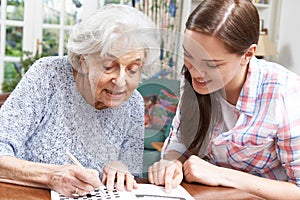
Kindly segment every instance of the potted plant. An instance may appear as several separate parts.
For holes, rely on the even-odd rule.
[[[9,77],[5,79],[4,80],[2,84],[2,92],[5,93],[13,91],[16,86],[21,79],[22,77],[27,71],[32,64],[37,60],[42,57],[37,51],[33,56],[32,52],[26,51],[24,51],[20,59],[20,64],[14,63],[13,64],[14,69],[14,73],[11,73],[10,77]]]

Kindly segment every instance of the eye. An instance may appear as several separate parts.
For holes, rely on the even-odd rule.
[[[137,73],[141,67],[141,65],[136,63],[132,63],[134,64],[129,65],[127,69],[130,74],[133,75]]]
[[[192,58],[192,55],[188,53],[188,52],[184,50],[184,57],[188,58]]]
[[[102,63],[102,67],[104,72],[106,73],[110,73],[114,71],[118,66],[119,65],[115,62],[111,61],[106,61]]]
[[[107,73],[113,72],[116,67],[117,66],[103,66],[104,71]]]
[[[217,68],[217,65],[213,62],[206,62],[206,65],[211,68]]]

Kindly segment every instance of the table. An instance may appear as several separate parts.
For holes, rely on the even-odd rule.
[[[184,182],[183,181],[182,186],[197,200],[227,200],[225,199],[232,200],[262,200],[262,198],[256,196],[236,189],[223,187],[212,187],[199,184],[192,184]],[[37,188],[28,187],[17,185],[5,183],[0,183],[0,199],[3,200],[19,200],[17,199],[24,200],[51,200],[50,190]]]

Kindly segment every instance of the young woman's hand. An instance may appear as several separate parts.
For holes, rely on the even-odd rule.
[[[83,169],[77,166],[73,165],[61,165],[63,166],[58,166],[50,173],[49,174],[49,181],[48,185],[50,189],[54,190],[68,197],[72,197],[73,194],[82,195],[84,195],[100,187],[101,183],[100,179],[99,178],[99,174],[96,170],[92,169]]]
[[[196,182],[212,186],[216,186],[221,185],[219,181],[221,177],[221,168],[210,163],[196,156],[192,155],[187,159],[183,165],[183,170],[185,181],[190,182]]]
[[[129,172],[127,167],[122,163],[118,161],[112,161],[104,166],[103,171],[103,175],[102,182],[104,185],[105,183],[108,190],[113,190],[115,181],[116,179],[116,189],[120,191],[124,191],[124,185],[126,185],[126,190],[128,191],[132,191],[132,190],[137,188],[137,183],[133,175]]]
[[[149,167],[148,172],[148,178],[150,183],[157,185],[165,185],[165,188],[168,193],[172,188],[178,187],[177,186],[182,182],[183,176],[182,167],[182,163],[178,160],[172,160],[172,161],[161,159],[160,161],[156,162],[151,166]]]

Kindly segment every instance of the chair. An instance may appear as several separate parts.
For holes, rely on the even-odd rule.
[[[0,96],[0,108],[4,103],[6,99],[7,99],[10,94],[9,92],[7,93],[1,93]]]
[[[161,155],[160,148],[163,141],[168,137],[173,117],[174,117],[173,113],[167,117],[172,118],[167,122],[165,122],[162,128],[156,127],[152,125],[152,127],[146,127],[144,135],[144,158],[143,165],[144,167],[143,172],[144,170],[143,176],[147,178],[147,173],[148,167],[152,165],[152,164],[160,159],[160,153]],[[162,90],[166,90],[171,94],[178,100],[179,99],[180,83],[178,80],[163,79],[153,78],[145,80],[141,83],[137,89],[141,94],[144,98],[145,104],[145,110],[146,108],[146,97],[156,96],[156,98],[153,107],[153,113],[156,108],[157,110],[157,103],[160,99],[160,95]],[[177,105],[174,104],[175,110]],[[163,109],[159,111],[164,111]]]

